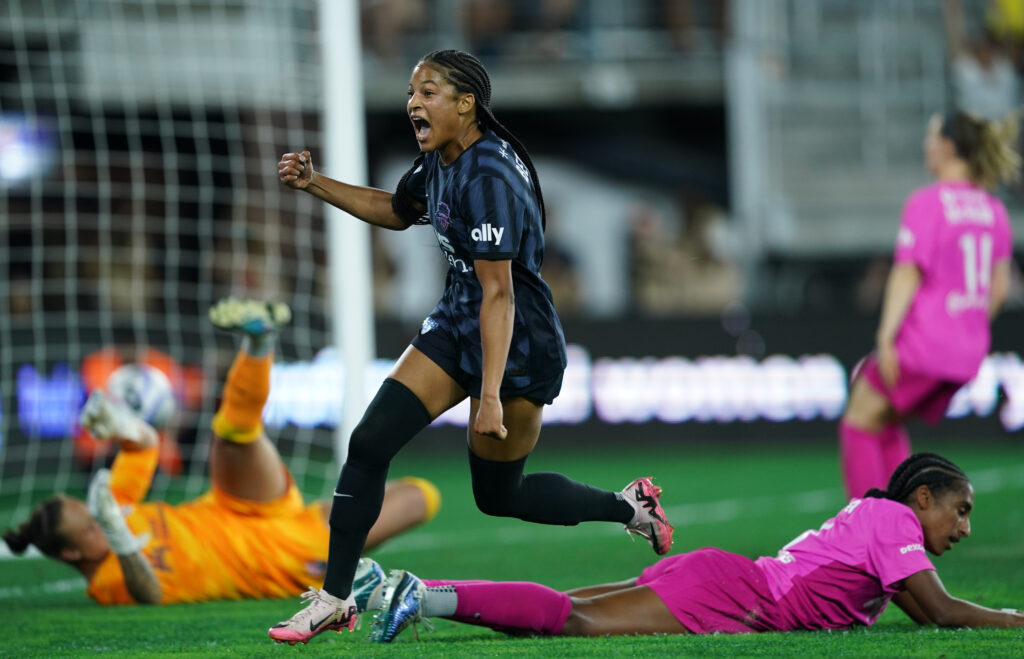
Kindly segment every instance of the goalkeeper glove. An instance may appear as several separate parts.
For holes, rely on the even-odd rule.
[[[129,528],[121,509],[114,497],[109,486],[111,472],[107,469],[99,469],[93,477],[88,488],[87,505],[90,512],[99,524],[108,540],[113,551],[120,556],[128,555],[143,550],[149,539],[148,534],[136,537]]]
[[[147,448],[155,443],[154,433],[144,433],[144,422],[140,419],[126,406],[116,401],[109,399],[99,390],[94,390],[80,412],[79,423],[90,431],[93,437],[99,440],[118,439],[137,449]]]

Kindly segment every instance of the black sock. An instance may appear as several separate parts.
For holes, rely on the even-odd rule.
[[[571,526],[583,521],[609,521],[627,524],[633,519],[634,509],[619,494],[575,481],[560,473],[546,472],[523,474],[526,457],[513,461],[491,461],[476,456],[470,449],[469,458],[475,499],[480,510],[488,515],[518,518],[527,521],[546,524]]]
[[[390,378],[384,381],[351,436],[348,457],[342,469],[335,492],[330,517],[330,538],[327,569],[323,589],[336,597],[343,598],[349,596],[357,564],[364,547],[367,534],[380,513],[390,461],[406,443],[431,421],[430,415],[419,399],[407,387]]]

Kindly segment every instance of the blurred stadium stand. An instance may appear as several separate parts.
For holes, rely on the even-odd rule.
[[[698,197],[724,208],[730,249],[720,256],[745,272],[744,302],[755,308],[797,311],[836,296],[810,293],[815,281],[831,280],[847,299],[869,260],[889,253],[901,204],[911,189],[926,182],[920,147],[926,117],[951,105],[942,3],[907,0],[646,0],[632,3],[613,0],[363,0],[364,78],[373,184],[390,188],[395,165],[412,154],[402,109],[409,68],[422,53],[441,47],[469,48],[482,55],[492,74],[496,109],[535,152],[548,157],[549,169],[580,170],[591,187],[618,196],[620,207],[636,202],[662,209],[669,241],[681,234],[688,220],[680,207]],[[322,111],[315,3],[204,1],[111,0],[100,7],[66,0],[12,3],[0,31],[6,57],[0,67],[4,111],[32,111],[18,95],[30,83],[36,110],[53,113],[61,101],[112,109],[125,104],[208,108],[214,112],[303,112],[312,125]],[[577,266],[591,259],[608,264],[620,282],[595,291],[592,276],[583,276],[581,313],[608,317],[640,307],[628,281],[630,212],[621,212],[609,221],[619,240],[587,245],[599,232],[569,229],[553,233]],[[590,224],[570,195],[550,191],[565,225]],[[681,302],[674,312],[707,313]],[[1018,241],[1024,240],[1024,225],[1014,212]],[[975,17],[984,4],[967,3]]]

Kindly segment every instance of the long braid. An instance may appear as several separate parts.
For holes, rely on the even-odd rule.
[[[420,62],[433,64],[444,69],[445,76],[457,90],[463,93],[472,93],[476,100],[478,111],[477,118],[482,127],[491,129],[495,134],[509,142],[529,171],[533,184],[542,221],[542,228],[546,227],[546,213],[543,196],[537,172],[525,145],[495,117],[490,107],[491,95],[491,84],[489,76],[481,61],[470,53],[457,50],[439,50],[429,53],[422,58]]]
[[[904,503],[914,491],[922,485],[927,485],[934,495],[946,490],[955,488],[968,481],[966,474],[954,463],[934,453],[917,453],[904,460],[893,472],[885,491],[874,488],[865,493],[864,497],[884,498]]]

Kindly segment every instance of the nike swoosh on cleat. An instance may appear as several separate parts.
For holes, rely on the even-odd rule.
[[[354,495],[341,493],[335,490],[334,492],[334,496],[337,497],[341,497],[354,498]]]
[[[320,622],[315,622],[311,621],[309,625],[309,630],[312,632],[316,631],[320,626],[335,614],[332,613],[327,616],[319,621]]]
[[[654,546],[656,553],[660,553],[661,549],[661,544],[658,539],[657,530],[653,522],[650,526],[651,539],[654,541]]]

